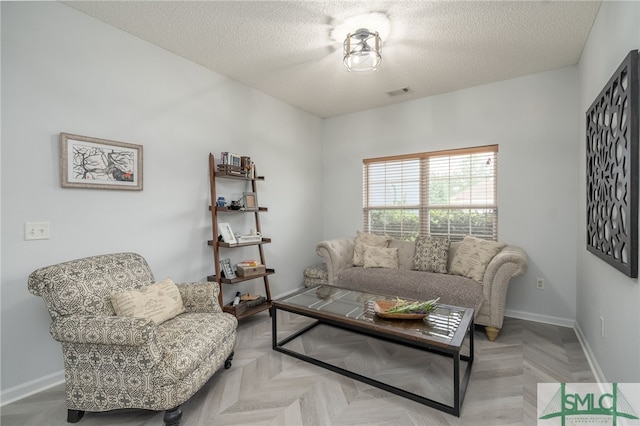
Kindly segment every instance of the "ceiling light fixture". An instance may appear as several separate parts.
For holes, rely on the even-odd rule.
[[[344,50],[344,57],[343,61],[346,68],[350,71],[362,72],[363,71],[375,71],[381,63],[381,40],[378,32],[372,32],[364,28],[360,28],[353,33],[348,34],[343,44]]]

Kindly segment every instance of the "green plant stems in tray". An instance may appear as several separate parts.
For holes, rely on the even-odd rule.
[[[435,309],[437,305],[436,304],[440,298],[433,299],[425,302],[418,301],[412,302],[400,299],[397,299],[396,305],[392,308],[384,312],[390,314],[418,314],[427,313]]]

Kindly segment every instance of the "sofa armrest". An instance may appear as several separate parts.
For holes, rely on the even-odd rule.
[[[50,328],[50,334],[55,340],[63,343],[92,344],[138,346],[156,344],[155,325],[151,319],[113,316],[98,316],[72,315],[52,321]]]
[[[177,284],[185,308],[187,312],[196,313],[222,313],[222,310],[218,301],[219,285],[215,282],[193,282],[191,283],[181,283]]]
[[[353,258],[355,237],[348,237],[322,241],[317,244],[316,249],[316,253],[323,258],[327,267],[329,285],[334,285],[335,279],[340,271],[349,268],[353,266],[352,262]]]
[[[492,279],[501,267],[507,264],[512,268],[512,274],[509,278],[515,277],[524,274],[528,267],[528,259],[526,254],[522,248],[511,245],[507,245],[494,257],[488,265],[485,272],[485,280],[488,276]]]
[[[498,328],[501,327],[504,315],[505,303],[507,291],[511,278],[519,276],[526,272],[528,265],[528,259],[526,254],[522,248],[515,246],[507,245],[492,259],[486,269],[483,280],[483,291],[485,299],[490,302],[491,308],[491,324],[499,324]]]

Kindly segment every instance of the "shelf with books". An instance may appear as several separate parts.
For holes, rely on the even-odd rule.
[[[251,246],[271,243],[271,238],[264,238],[264,237],[260,240],[262,241],[248,242],[232,244],[219,241],[217,242],[219,247],[232,248]],[[208,240],[208,245],[212,246],[214,245],[214,241],[212,240]]]
[[[249,306],[245,303],[244,305],[242,302],[237,306],[233,306],[230,304],[224,305],[222,308],[224,312],[227,312],[233,315],[238,319],[242,319],[258,313],[269,309],[271,306],[271,302],[267,302],[266,299],[259,304],[253,306]]]
[[[266,277],[275,273],[275,270],[267,268],[264,273],[248,277],[241,277],[237,276],[234,278],[229,278],[221,277],[217,278],[216,275],[211,275],[206,278],[210,281],[216,281],[216,283],[219,278],[219,282],[232,285],[255,279]]]
[[[228,207],[224,207],[216,206],[216,210],[219,212],[240,213],[255,213],[256,211],[257,210],[248,210],[240,208],[241,209],[235,209]],[[259,207],[257,211],[259,212],[267,212],[269,208],[263,207]],[[210,211],[212,207],[213,206],[209,206]]]
[[[249,180],[264,181],[266,177],[262,176],[257,176],[252,178],[241,174],[231,174],[226,171],[216,171],[215,174],[217,178],[233,179],[240,180]]]
[[[220,155],[220,159],[217,165],[217,170],[216,174],[220,173],[221,176],[252,179],[256,179],[256,173],[255,164],[249,156],[243,156],[224,151]]]

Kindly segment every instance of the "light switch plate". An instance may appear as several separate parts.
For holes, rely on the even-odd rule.
[[[50,231],[49,222],[25,222],[25,240],[33,240],[50,239]]]

